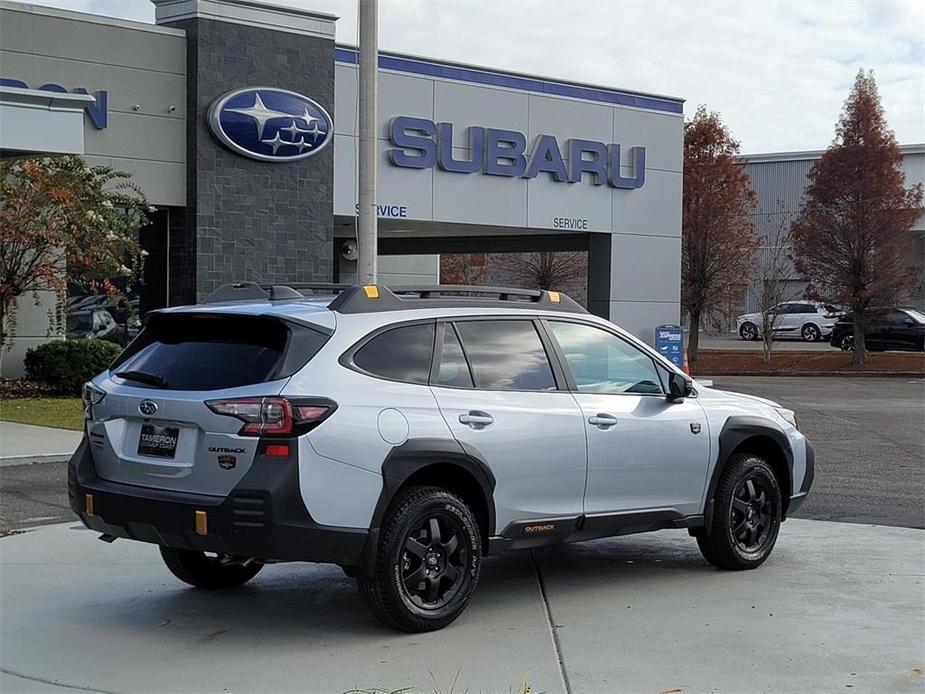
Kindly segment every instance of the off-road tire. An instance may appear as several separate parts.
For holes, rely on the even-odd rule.
[[[740,453],[732,456],[722,472],[715,493],[709,534],[702,528],[696,535],[698,545],[705,559],[711,564],[721,569],[734,570],[752,569],[761,565],[769,556],[776,542],[782,517],[782,497],[779,483],[773,470],[764,458],[750,453]],[[767,505],[760,504],[757,494],[752,507],[761,505],[766,510],[768,522],[764,537],[757,533],[755,548],[750,551],[745,545],[745,541],[739,539],[733,529],[734,524],[742,528],[738,521],[754,516],[760,524],[762,516],[756,510],[752,516],[739,509],[748,494],[746,484],[752,479],[752,490],[764,490]],[[734,512],[733,502],[739,502]],[[746,502],[746,507],[753,502]]]
[[[381,526],[378,548],[373,571],[358,577],[359,588],[372,614],[384,625],[407,632],[423,632],[441,629],[455,620],[466,607],[477,584],[481,568],[482,552],[481,534],[475,516],[462,499],[448,491],[437,487],[413,486],[399,492],[386,513]],[[432,609],[414,602],[415,598],[406,584],[408,577],[403,574],[409,571],[407,545],[412,540],[415,529],[437,515],[455,527],[458,547],[453,553],[459,584],[451,583],[447,593],[454,592],[445,604]]]
[[[245,565],[239,560],[224,559],[220,556],[210,556],[200,551],[180,549],[161,546],[160,551],[163,561],[172,574],[181,581],[196,587],[207,589],[225,589],[239,587],[254,577],[263,567],[262,563],[254,561]]]

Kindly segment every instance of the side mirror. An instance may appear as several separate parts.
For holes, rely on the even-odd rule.
[[[691,380],[682,374],[672,371],[669,377],[669,387],[668,400],[672,402],[678,401],[690,396],[693,391],[693,384]]]

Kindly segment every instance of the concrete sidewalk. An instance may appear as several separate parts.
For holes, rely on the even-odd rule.
[[[18,465],[36,462],[49,462],[67,460],[78,446],[83,432],[0,421],[0,466]]]
[[[765,566],[753,572],[726,573],[708,567],[685,531],[670,531],[500,556],[486,561],[481,582],[470,607],[454,625],[434,634],[402,635],[379,626],[367,614],[353,583],[335,567],[304,564],[271,565],[243,589],[212,593],[188,588],[169,575],[153,546],[121,540],[109,546],[75,523],[51,526],[0,540],[0,691],[61,691],[60,686],[106,692],[343,692],[358,688],[391,691],[405,687],[448,692],[458,673],[455,692],[519,692],[525,680],[534,692],[729,692],[737,694],[771,691],[921,692],[925,622],[923,530],[791,520],[784,525],[777,549]]]

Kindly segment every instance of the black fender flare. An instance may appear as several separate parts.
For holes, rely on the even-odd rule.
[[[495,478],[480,452],[476,448],[452,438],[414,438],[390,449],[382,465],[383,485],[370,522],[370,533],[364,555],[364,564],[370,567],[374,564],[381,522],[391,502],[398,491],[414,474],[423,469],[435,465],[449,465],[464,471],[475,480],[482,494],[487,514],[487,532],[490,537],[494,529],[496,514],[494,500]]]
[[[759,437],[770,439],[780,450],[786,463],[787,479],[779,480],[781,486],[782,500],[785,512],[792,493],[793,465],[793,451],[789,440],[785,434],[766,418],[748,415],[728,417],[718,437],[718,455],[708,484],[704,512],[705,529],[708,534],[711,530],[713,503],[720,476],[733,452],[749,439]]]

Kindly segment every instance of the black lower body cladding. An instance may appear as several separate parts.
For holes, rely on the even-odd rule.
[[[312,519],[303,502],[300,490],[296,439],[271,441],[275,443],[289,443],[291,453],[288,458],[265,456],[263,441],[251,467],[229,496],[212,496],[169,491],[110,482],[98,477],[86,437],[68,462],[68,490],[70,506],[88,528],[110,536],[147,542],[169,547],[219,553],[265,560],[303,560],[352,566],[360,564],[369,534],[367,530],[319,525]]]

